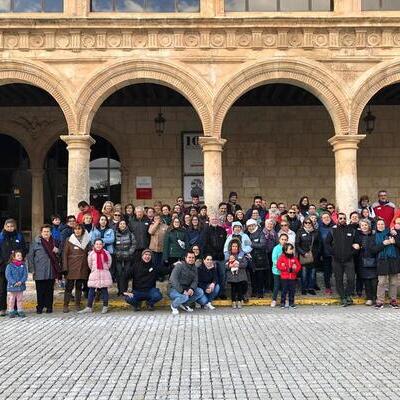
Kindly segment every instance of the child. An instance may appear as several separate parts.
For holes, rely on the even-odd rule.
[[[281,272],[282,295],[281,298],[281,308],[285,308],[286,296],[289,295],[289,307],[295,308],[294,298],[295,296],[295,288],[297,276],[298,273],[301,269],[301,265],[298,259],[294,255],[294,247],[291,243],[286,243],[283,248],[283,254],[279,258],[277,262],[277,267]]]
[[[23,311],[23,293],[26,289],[26,283],[28,276],[27,269],[23,259],[23,255],[22,252],[17,250],[12,255],[9,263],[6,268],[6,272],[5,273],[7,281],[8,301],[8,309],[9,317],[13,318],[17,316],[21,317],[25,317],[25,313]],[[15,303],[17,303],[17,311],[14,311]]]
[[[95,296],[96,289],[100,289],[103,302],[102,314],[108,313],[108,288],[112,288],[112,278],[109,269],[110,269],[112,260],[109,252],[104,249],[104,242],[100,239],[96,239],[94,243],[94,247],[88,256],[88,264],[91,271],[88,280],[88,286],[89,290],[87,307],[78,313],[80,314],[91,313]]]
[[[284,245],[288,243],[288,234],[282,233],[279,237],[279,243],[273,248],[272,255],[272,260],[273,266],[272,264],[273,283],[274,285],[272,298],[271,307],[276,307],[276,303],[279,291],[281,284],[281,273],[277,266],[277,262],[283,251]]]

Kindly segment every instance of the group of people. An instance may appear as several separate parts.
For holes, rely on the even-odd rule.
[[[152,207],[114,204],[107,200],[100,211],[82,200],[78,205],[79,214],[67,216],[65,226],[58,215],[51,216],[51,223],[42,226],[39,235],[32,240],[28,249],[22,234],[18,231],[14,220],[6,220],[0,236],[0,315],[25,316],[23,309],[23,295],[28,277],[28,270],[32,272],[37,294],[37,313],[53,312],[53,294],[56,280],[64,285],[64,313],[70,312],[70,303],[74,301],[76,310],[81,313],[92,313],[95,299],[101,297],[103,304],[102,313],[108,312],[109,290],[116,283],[118,293],[138,312],[145,300],[150,311],[163,298],[156,282],[169,279],[169,294],[171,311],[175,315],[181,310],[192,313],[194,306],[211,309],[215,298],[227,299],[227,287],[231,288],[232,307],[240,309],[250,297],[262,298],[267,292],[272,291],[272,308],[277,306],[280,291],[280,307],[295,307],[295,294],[298,281],[302,295],[315,295],[319,289],[316,277],[317,271],[323,271],[325,294],[333,295],[331,283],[333,273],[337,293],[343,306],[352,305],[354,295],[362,296],[365,288],[366,305],[383,308],[387,290],[392,308],[397,308],[398,275],[400,271],[400,211],[388,200],[387,191],[379,191],[377,203],[371,204],[367,196],[362,196],[358,208],[348,216],[336,210],[334,204],[322,198],[317,205],[311,204],[307,196],[303,196],[297,204],[271,203],[267,205],[262,196],[255,196],[249,210],[243,210],[238,203],[237,192],[230,193],[228,201],[220,204],[211,214],[195,195],[189,206],[185,206],[183,198],[179,196],[174,207],[156,201]],[[88,300],[83,308],[83,296]]]

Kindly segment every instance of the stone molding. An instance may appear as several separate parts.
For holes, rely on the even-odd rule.
[[[349,101],[349,96],[345,89],[346,85],[342,83],[340,77],[334,74],[321,63],[305,59],[281,59],[277,58],[255,63],[248,65],[238,72],[222,86],[215,98],[214,107],[214,132],[215,136],[220,136],[223,122],[227,113],[236,100],[242,95],[252,89],[263,84],[281,82],[292,84],[303,88],[314,94],[326,107],[332,119],[337,134],[346,136],[349,132],[349,119],[348,115]]]
[[[202,123],[204,134],[208,136],[212,136],[212,123],[211,119],[212,93],[211,89],[207,83],[203,81],[199,75],[189,72],[187,65],[183,65],[176,63],[173,64],[162,61],[148,60],[130,60],[109,64],[96,74],[85,84],[78,97],[77,104],[78,110],[78,133],[85,134],[90,132],[91,123],[96,112],[106,98],[119,89],[130,84],[139,83],[158,83],[169,87],[181,93],[193,106],[197,112]]]
[[[396,26],[337,27],[317,26],[304,27],[285,24],[281,27],[275,25],[243,28],[239,26],[232,25],[228,27],[211,25],[205,28],[194,27],[188,28],[184,26],[177,28],[162,27],[162,21],[159,28],[140,27],[108,28],[97,28],[77,27],[65,28],[61,27],[56,29],[50,27],[0,28],[0,51],[13,50],[24,52],[31,50],[44,50],[48,51],[61,50],[76,52],[91,50],[101,51],[116,49],[129,51],[136,49],[146,49],[150,50],[169,49],[179,50],[188,49],[251,49],[255,50],[264,49],[279,49],[283,50],[298,49],[308,50],[317,49],[326,49],[330,50],[347,49],[400,48],[400,29]]]
[[[365,139],[366,135],[362,135],[361,134],[357,135],[348,135],[344,136],[336,135],[329,139],[328,142],[332,145],[333,149],[333,153],[334,152],[351,149],[349,150],[357,150],[358,148],[359,143],[364,139]]]
[[[202,136],[204,137],[199,137],[199,144],[201,145],[203,153],[208,152],[223,152],[223,148],[227,141],[226,139],[222,139],[215,137],[210,137]]]

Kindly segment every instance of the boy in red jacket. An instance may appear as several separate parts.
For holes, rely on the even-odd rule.
[[[298,259],[294,255],[294,246],[288,242],[283,248],[283,253],[279,258],[277,262],[277,267],[281,272],[282,297],[281,298],[281,308],[285,308],[286,296],[289,295],[289,307],[296,308],[294,301],[295,293],[295,287],[298,273],[301,269],[301,265]]]

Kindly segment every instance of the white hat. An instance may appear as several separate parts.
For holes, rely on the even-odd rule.
[[[257,221],[253,219],[249,219],[248,221],[247,219],[246,225],[247,227],[251,225],[257,225]]]

